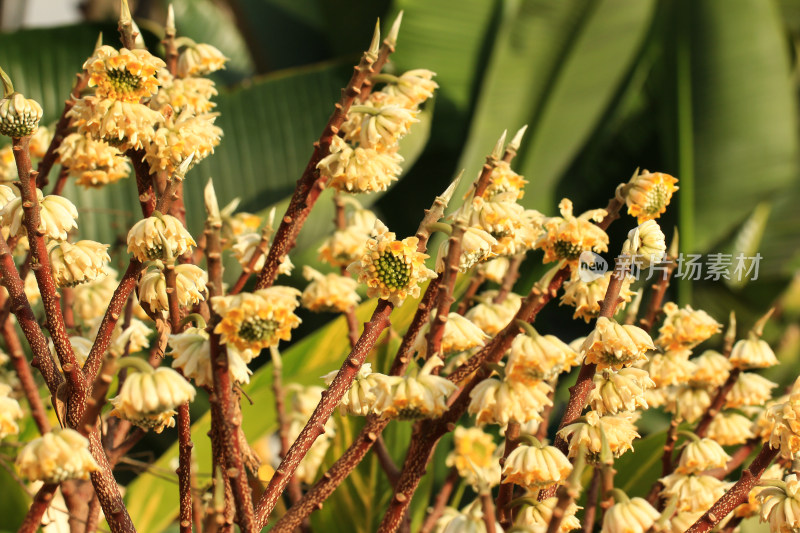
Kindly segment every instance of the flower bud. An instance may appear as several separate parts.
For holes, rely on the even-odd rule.
[[[585,359],[587,363],[597,363],[599,371],[608,367],[618,369],[624,366],[629,366],[637,361],[644,359],[647,351],[655,348],[651,338],[643,329],[632,325],[622,325],[611,319],[600,317],[596,323],[595,329],[591,332],[582,345],[581,351],[585,353]]]
[[[13,93],[0,100],[0,134],[15,138],[19,138],[31,135],[37,131],[39,122],[43,115],[43,111],[40,105],[35,101],[31,99],[26,99],[21,93]]]
[[[715,468],[724,468],[731,458],[724,450],[720,444],[710,438],[704,438],[691,441],[683,448],[678,465],[674,472],[681,474],[697,474]]]
[[[545,446],[540,443],[531,445],[521,444],[508,455],[503,470],[503,483],[514,483],[532,489],[546,487],[564,481],[572,470],[572,465],[560,450],[552,446]]]
[[[120,418],[127,420],[144,429],[154,429],[158,434],[166,427],[173,427],[175,423],[172,417],[176,414],[175,409],[184,403],[193,401],[196,393],[195,389],[191,386],[185,378],[170,368],[160,367],[151,372],[134,372],[129,374],[122,386],[119,395],[109,401],[115,406],[111,414]]]
[[[628,255],[635,260],[640,261],[643,266],[656,264],[662,261],[666,254],[666,248],[665,237],[658,224],[653,220],[648,220],[629,232],[627,240],[623,243],[622,253]]]
[[[174,260],[188,251],[196,244],[191,235],[177,218],[165,214],[151,216],[137,222],[130,230],[127,237],[128,251],[138,260],[144,262],[152,260]]]

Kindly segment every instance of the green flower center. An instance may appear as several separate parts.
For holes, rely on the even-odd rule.
[[[554,244],[554,249],[557,255],[563,259],[572,260],[578,259],[583,249],[574,243],[560,240]]]
[[[163,259],[164,257],[164,246],[161,244],[153,244],[152,246],[146,249],[146,254],[148,259],[152,260]]]
[[[273,337],[278,328],[279,324],[275,321],[256,317],[243,322],[240,327],[238,333],[239,336],[249,342],[257,342],[269,340]]]
[[[649,215],[654,215],[659,213],[666,205],[669,199],[669,191],[666,185],[662,183],[660,183],[653,186],[646,196],[646,202],[642,210]]]
[[[9,114],[0,121],[0,134],[7,136],[20,138],[35,133],[38,123],[37,117],[33,114],[24,113],[21,115],[15,115]]]
[[[390,251],[385,251],[374,264],[376,268],[376,277],[384,286],[393,291],[408,287],[411,271],[409,265],[405,263],[403,258]]]
[[[112,69],[107,71],[107,76],[112,87],[119,92],[132,92],[138,90],[141,85],[141,78],[132,74],[125,69]]]

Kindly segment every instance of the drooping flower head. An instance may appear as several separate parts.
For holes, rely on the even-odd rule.
[[[359,282],[366,284],[368,296],[388,300],[395,305],[401,305],[407,296],[418,297],[420,292],[419,283],[436,275],[423,264],[429,255],[417,251],[418,238],[408,237],[401,241],[397,240],[394,233],[389,231],[381,224],[376,224],[377,235],[367,241],[364,253],[359,261],[352,263],[347,270],[357,277]]]
[[[355,204],[355,208],[346,212],[346,220],[345,229],[335,231],[333,235],[324,241],[323,245],[318,249],[320,260],[336,267],[346,267],[359,258],[363,253],[365,244],[368,240],[377,220],[377,218],[373,212],[360,206],[354,198],[347,197],[348,203]]]
[[[353,193],[364,193],[385,191],[392,182],[397,180],[402,170],[400,164],[404,159],[394,150],[380,151],[373,148],[359,146],[354,148],[340,137],[334,135],[330,148],[330,154],[323,158],[317,165],[321,176],[329,180],[329,186],[339,191]]]
[[[602,533],[644,533],[648,531],[659,517],[661,515],[645,498],[635,497],[634,498],[618,501],[606,511],[603,517]]]
[[[54,280],[59,287],[72,287],[86,282],[93,281],[106,274],[105,266],[111,261],[107,251],[108,245],[88,240],[82,240],[75,243],[53,241],[47,246]]]
[[[675,472],[681,474],[697,474],[715,468],[724,468],[731,458],[724,450],[720,444],[710,438],[700,438],[702,439],[692,440],[684,447],[680,457],[678,466],[675,468]]]
[[[14,138],[19,138],[32,135],[38,130],[38,124],[42,117],[43,111],[41,107],[35,100],[27,99],[21,94],[15,92],[0,100],[0,134]]]
[[[640,407],[648,409],[645,392],[656,385],[650,378],[647,371],[636,368],[623,368],[617,371],[607,369],[596,373],[593,379],[595,387],[591,392],[589,400],[593,410],[601,414],[616,414],[623,411],[633,411]]]
[[[98,187],[115,182],[127,177],[130,173],[130,166],[118,149],[103,141],[95,140],[91,137],[81,133],[70,133],[62,142],[57,150],[58,156],[58,162],[68,169],[71,175],[77,177],[77,184],[86,187]]]
[[[19,453],[16,460],[16,466],[22,476],[31,480],[40,480],[46,483],[60,483],[69,479],[89,479],[91,472],[98,471],[99,467],[89,451],[89,441],[75,430],[67,428],[62,429],[58,428],[28,443]]]
[[[104,98],[137,103],[143,98],[151,97],[157,91],[160,83],[156,76],[157,71],[167,65],[159,58],[142,49],[129,50],[124,48],[119,51],[108,45],[104,45],[97,48],[92,56],[84,63],[83,67],[90,75],[89,86],[96,86],[96,96]]]
[[[185,403],[193,401],[196,393],[195,389],[191,386],[185,378],[169,367],[160,367],[151,372],[134,372],[128,375],[118,395],[110,400],[115,409],[110,414],[126,420],[144,429],[154,429],[158,434],[166,427],[172,427],[175,423],[172,417],[176,414],[175,408]]]
[[[206,281],[207,275],[205,271],[193,264],[181,264],[175,266],[177,300],[180,307],[189,307],[205,300],[207,294]],[[169,309],[166,281],[163,270],[157,267],[148,269],[141,277],[138,287],[138,297],[141,304],[146,305],[154,312],[163,311]]]
[[[699,474],[688,474],[674,473],[660,479],[663,485],[662,495],[667,498],[675,498],[678,511],[692,512],[707,511],[734,483],[722,481],[711,475]]]
[[[648,220],[632,230],[628,233],[628,237],[623,244],[622,253],[641,266],[645,266],[657,264],[664,260],[666,253],[666,246],[665,237],[658,224],[653,220]]]
[[[335,273],[323,274],[306,265],[303,269],[303,276],[311,282],[303,291],[301,299],[302,306],[314,312],[337,312],[344,313],[355,307],[361,299],[356,292],[358,282],[349,277],[342,276]]]
[[[405,72],[401,75],[393,79],[383,87],[381,92],[388,95],[401,98],[405,100],[405,106],[409,108],[417,107],[426,100],[432,97],[434,91],[439,87],[437,83],[431,79],[437,74],[427,69],[414,69]]]
[[[508,379],[526,382],[534,382],[540,380],[548,380],[578,364],[579,356],[571,347],[553,335],[541,335],[532,327],[524,334],[518,335],[513,339],[506,369]]]
[[[583,251],[603,252],[607,251],[608,237],[600,227],[592,223],[592,221],[598,222],[606,216],[607,212],[603,209],[590,210],[576,217],[573,214],[572,202],[568,199],[563,199],[559,205],[562,217],[554,217],[546,219],[543,225],[546,232],[536,243],[535,248],[542,249],[545,254],[543,261],[547,263],[564,259],[571,262],[576,262]]]
[[[154,127],[164,119],[163,115],[142,104],[92,96],[86,96],[78,100],[67,116],[72,119],[72,124],[80,133],[89,135],[96,140],[102,140],[116,147],[122,152],[132,149],[141,149],[146,144],[152,142],[155,132]]]
[[[371,414],[380,414],[380,412],[376,407],[376,401],[377,397],[376,392],[377,388],[381,386],[381,378],[386,376],[372,372],[372,367],[370,363],[364,363],[359,370],[352,384],[341,400],[339,406],[342,412],[360,416],[365,416]],[[334,370],[322,377],[328,387],[332,383],[339,371]]]
[[[381,416],[389,418],[414,419],[436,417],[444,413],[447,408],[447,397],[456,390],[457,386],[445,378],[432,374],[433,369],[444,365],[440,357],[432,356],[425,363],[418,373],[403,377],[399,376],[391,376],[373,375],[376,380],[373,390],[376,394],[375,409]]]
[[[208,74],[224,68],[225,64],[228,60],[219,49],[209,44],[201,43],[195,43],[183,37],[183,42],[188,45],[181,51],[178,59],[177,70],[178,77],[184,78],[190,76],[200,76]]]
[[[629,366],[634,363],[645,358],[646,352],[655,348],[649,335],[641,328],[631,325],[622,325],[611,319],[601,317],[597,320],[595,328],[584,341],[581,351],[585,353],[585,362],[597,364],[599,370],[609,367],[618,369],[624,366]]]
[[[530,489],[547,487],[565,480],[572,471],[572,465],[564,454],[557,448],[545,445],[531,438],[530,443],[526,442],[521,444],[508,455],[503,470],[503,483],[514,483]]]
[[[49,239],[62,241],[67,239],[69,231],[77,227],[78,210],[68,199],[58,195],[43,195],[41,189],[36,189],[36,193],[40,206],[40,219],[39,230]],[[3,225],[8,227],[10,235],[15,236],[25,235],[24,216],[24,211],[21,197],[14,197],[0,211]]]
[[[768,522],[770,531],[784,533],[800,530],[800,482],[796,474],[792,473],[785,478],[782,483],[776,483],[759,491],[757,498],[761,503],[761,511],[760,518],[762,522]]]
[[[609,272],[591,281],[585,281],[581,279],[580,272],[576,270],[572,274],[569,280],[564,283],[564,292],[560,300],[560,305],[568,305],[575,308],[573,319],[581,318],[587,323],[597,318],[613,272]],[[623,309],[636,293],[629,288],[634,280],[633,276],[625,275],[619,295],[618,309]]]
[[[456,313],[449,313],[440,344],[441,354],[446,356],[484,346],[489,338],[483,331],[465,317]],[[428,345],[427,336],[430,329],[430,322],[421,328],[414,342],[414,348],[421,357],[426,357]],[[433,313],[431,321],[437,320]]]
[[[626,190],[625,199],[628,209],[628,214],[637,218],[640,224],[648,220],[657,218],[665,212],[673,194],[679,188],[674,185],[678,180],[670,175],[658,172],[652,173],[646,170],[632,177]]]
[[[635,413],[625,412],[614,415],[600,416],[596,411],[589,411],[585,417],[559,430],[558,434],[569,441],[569,458],[576,456],[581,446],[585,444],[588,458],[594,461],[599,459],[602,448],[603,435],[607,440],[609,448],[614,457],[618,457],[631,449],[633,440],[640,437],[636,429],[634,422],[638,417]]]
[[[659,336],[656,341],[660,348],[668,350],[691,348],[706,340],[721,330],[721,325],[703,310],[695,310],[689,306],[680,308],[672,302],[668,302],[663,308],[666,317],[662,326],[659,330]]]
[[[16,421],[24,417],[23,412],[17,400],[11,397],[12,388],[5,383],[0,383],[0,440],[9,435],[16,435],[19,431],[19,427]]]
[[[498,449],[492,436],[479,428],[458,426],[454,433],[454,446],[453,450],[446,459],[447,466],[455,467],[461,477],[474,487],[478,487],[483,483],[490,480],[500,482],[500,467],[495,455]]]
[[[213,387],[213,370],[210,358],[210,346],[209,335],[204,329],[191,327],[181,333],[170,335],[168,343],[171,350],[166,354],[174,357],[172,367],[180,370],[187,379],[193,379],[198,387]],[[230,344],[225,351],[227,355],[229,372],[231,381],[238,383],[249,383],[249,377],[252,373],[246,365],[254,358],[254,353],[250,350],[240,351]]]
[[[299,304],[298,299],[300,292],[290,287],[274,286],[251,293],[242,293],[231,296],[218,296],[211,299],[212,306],[215,312],[220,315],[221,320],[214,332],[221,334],[221,343],[230,343],[242,351],[249,349],[256,351],[276,345],[282,340],[290,340],[291,330],[299,325],[301,320],[293,313]]]
[[[127,237],[128,251],[138,260],[144,262],[154,260],[174,260],[188,251],[196,244],[191,235],[177,218],[164,214],[156,214],[137,222],[130,230]]]
[[[223,130],[214,124],[217,114],[207,114],[196,116],[187,111],[175,118],[169,118],[159,127],[155,131],[152,141],[145,146],[145,159],[149,165],[151,174],[161,171],[170,176],[192,155],[191,163],[187,163],[186,171],[210,155],[214,153],[214,149],[220,142]]]
[[[523,424],[533,420],[540,421],[542,411],[546,406],[553,405],[550,396],[552,389],[547,383],[541,381],[529,384],[518,381],[502,380],[494,376],[480,382],[470,393],[470,404],[468,408],[468,413],[476,415],[476,425],[481,426],[485,424],[495,424],[505,427],[511,420]]]
[[[197,115],[211,112],[216,104],[210,99],[218,94],[213,81],[206,78],[191,77],[183,78],[172,78],[166,70],[162,69],[158,75],[162,85],[157,92],[150,100],[150,108],[159,110],[168,105],[172,108],[175,113],[179,114],[185,110]]]

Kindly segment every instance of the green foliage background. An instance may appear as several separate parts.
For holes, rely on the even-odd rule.
[[[529,126],[514,167],[530,181],[523,203],[553,215],[560,197],[572,197],[578,211],[603,206],[615,187],[638,167],[667,172],[681,179],[677,202],[665,219],[664,228],[680,223],[682,252],[761,254],[759,281],[748,284],[713,282],[679,283],[676,298],[709,311],[720,321],[734,308],[745,327],[777,299],[800,263],[800,176],[798,172],[798,38],[800,34],[800,0],[340,0],[175,0],[178,33],[216,45],[231,59],[227,70],[219,74],[218,123],[226,134],[215,155],[190,172],[187,187],[190,227],[196,232],[202,223],[202,185],[213,176],[222,203],[240,196],[245,211],[285,204],[358,54],[368,44],[376,16],[385,24],[403,9],[404,21],[390,70],[428,68],[438,73],[439,92],[427,108],[422,125],[403,143],[407,174],[387,194],[371,199],[384,220],[400,235],[410,234],[433,196],[461,169],[473,177],[501,132]],[[19,90],[43,103],[46,123],[57,118],[73,79],[102,29],[107,43],[115,44],[114,26],[109,24],[28,30],[0,35],[0,61]],[[80,206],[82,236],[114,243],[138,213],[134,186],[122,183],[95,192],[71,188],[65,193]],[[371,531],[380,516],[370,516],[366,524],[357,509],[383,508],[387,489],[374,461],[367,461],[315,520],[338,530]],[[286,380],[314,383],[319,375],[336,367],[347,346],[343,323],[337,320],[323,329],[310,317],[306,331],[318,329],[286,352]],[[178,506],[174,482],[145,473],[128,486],[127,499],[139,530],[157,532],[169,527]],[[269,370],[263,367],[248,388],[256,408],[244,407],[251,439],[271,429]],[[329,229],[330,202],[323,196],[301,237],[295,263],[313,263],[317,244]],[[163,1],[142,2],[139,21],[151,49],[158,49],[165,9]],[[206,419],[200,418],[195,430],[198,459],[207,466]],[[390,441],[397,460],[401,460],[409,432],[401,423]],[[795,299],[782,299],[784,326],[794,319]],[[441,481],[442,468],[432,468],[423,490]],[[554,312],[542,320],[572,334],[560,324],[565,315]],[[790,346],[781,352],[786,365],[797,361],[797,348]],[[520,284],[528,287],[539,271],[531,265]],[[165,469],[176,453],[173,446],[157,464]],[[611,235],[618,238],[634,224],[627,219]],[[426,503],[415,497],[415,519],[420,520]],[[652,436],[645,448],[659,454],[658,448]],[[408,313],[393,324],[401,332]],[[11,495],[13,482],[0,478]]]

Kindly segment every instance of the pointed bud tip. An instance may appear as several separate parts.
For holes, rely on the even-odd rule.
[[[757,335],[760,338],[763,334],[763,330],[766,324],[771,317],[775,311],[775,307],[772,307],[755,323],[752,329],[753,334]]]
[[[521,144],[522,139],[528,127],[527,123],[517,131],[509,145],[509,148],[512,148],[514,150],[518,150]]]
[[[120,15],[119,23],[123,24],[132,22],[132,18],[129,6],[127,0],[121,0]]]
[[[175,17],[174,8],[171,2],[168,6],[167,18],[166,21],[165,28],[167,31],[176,32],[175,23]]]
[[[96,42],[94,50],[96,51],[103,46],[103,32],[99,32]]]
[[[447,188],[442,194],[440,198],[445,204],[446,207],[452,198],[452,197],[460,182],[465,171],[462,169]]]
[[[493,150],[491,155],[494,159],[498,159],[502,157],[506,141],[507,134],[507,130],[504,130],[502,134],[498,140]]]
[[[403,16],[403,11],[401,10],[398,14],[395,20],[392,25],[389,33],[386,39],[387,43],[392,46],[396,46],[397,39]]]
[[[380,45],[380,19],[378,19],[375,25],[373,36],[368,51],[368,53],[375,55],[378,53]]]
[[[221,217],[212,177],[211,179],[210,177],[204,190],[204,198],[206,210],[208,214],[208,221],[213,223],[221,221]]]

